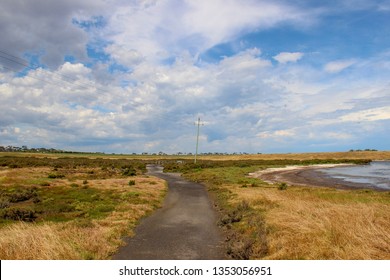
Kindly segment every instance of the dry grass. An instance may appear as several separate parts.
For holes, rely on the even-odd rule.
[[[16,184],[22,184],[28,186],[37,186],[43,195],[46,189],[52,191],[57,189],[61,192],[83,190],[84,184],[89,190],[93,189],[98,193],[96,205],[105,206],[102,202],[106,194],[116,198],[114,210],[95,218],[87,214],[89,210],[94,211],[89,204],[82,202],[77,205],[81,207],[85,207],[86,215],[69,219],[64,222],[54,222],[46,221],[45,218],[38,219],[36,223],[14,222],[3,223],[0,228],[0,259],[109,259],[123,242],[121,237],[132,235],[133,230],[140,219],[161,205],[164,196],[167,188],[164,181],[157,178],[145,176],[130,177],[136,182],[134,186],[128,187],[129,178],[89,179],[86,185],[84,183],[85,179],[79,176],[86,173],[81,170],[70,175],[65,179],[51,179],[49,187],[41,187],[39,182],[47,180],[47,173],[51,170],[42,166],[42,168],[23,168],[2,170],[0,174],[2,188],[11,188]],[[71,184],[79,186],[75,188]]]
[[[132,235],[132,231],[138,220],[153,208],[144,205],[144,206],[127,207],[119,212],[115,212],[107,218],[100,220],[89,221],[84,223],[75,221],[63,223],[56,223],[48,222],[36,224],[26,223],[21,222],[7,226],[1,229],[0,242],[0,259],[26,260],[32,259],[37,260],[56,260],[63,259],[68,260],[77,259],[109,259],[123,242],[121,238],[124,235]]]
[[[280,191],[276,187],[260,188],[250,188],[244,189],[230,186],[230,189],[238,196],[234,199],[248,201],[251,206],[264,216],[267,227],[267,235],[268,251],[266,259],[390,259],[390,195],[386,193],[343,191],[333,189],[290,187],[284,191]],[[251,258],[260,257],[253,254]]]
[[[277,230],[270,234],[269,253],[268,258],[273,259],[390,259],[390,234],[388,231],[390,227],[390,218],[388,214],[390,207],[381,205],[367,205],[363,204],[355,205],[339,205],[331,203],[315,203],[306,201],[303,203],[291,203],[284,205],[285,211],[273,211],[268,215],[269,225]]]

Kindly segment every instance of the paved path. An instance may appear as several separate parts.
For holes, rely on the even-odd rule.
[[[158,210],[153,214],[142,221],[135,231],[136,235],[132,238],[126,240],[127,244],[119,250],[113,259],[136,259],[140,260],[155,259],[160,260],[164,259],[181,260],[199,259],[201,260],[224,259],[223,238],[216,224],[216,215],[207,193],[205,187],[199,184],[187,181],[182,178],[177,174],[162,172],[162,167],[151,165],[148,168],[148,174],[164,179],[168,182],[168,192],[162,208]]]

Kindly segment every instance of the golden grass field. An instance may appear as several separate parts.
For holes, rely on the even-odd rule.
[[[166,185],[163,180],[142,175],[130,177],[125,177],[115,173],[110,174],[98,168],[79,168],[71,170],[61,168],[57,171],[66,174],[65,178],[59,178],[49,179],[47,175],[53,172],[51,168],[45,167],[23,168],[13,168],[1,167],[0,172],[0,183],[2,191],[22,191],[33,186],[41,199],[36,203],[28,200],[12,204],[8,209],[35,209],[38,216],[35,222],[15,221],[3,220],[0,224],[0,259],[63,259],[67,260],[76,259],[109,259],[123,243],[122,238],[133,234],[133,230],[140,219],[160,206],[166,191]],[[129,179],[133,180],[135,185],[129,186]]]
[[[251,215],[262,214],[266,225],[268,251],[266,255],[256,255],[256,245],[250,258],[281,259],[390,259],[390,193],[381,193],[358,191],[350,191],[322,188],[290,187],[286,190],[281,191],[277,187],[271,186],[252,188],[241,188],[237,186],[227,186],[236,196],[235,201],[246,201],[254,211]]]

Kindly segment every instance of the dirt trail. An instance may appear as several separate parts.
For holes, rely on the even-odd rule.
[[[168,182],[168,193],[162,208],[149,217],[145,218],[136,229],[136,235],[132,238],[126,239],[127,244],[119,250],[113,259],[137,259],[141,260],[154,259],[160,260],[164,259],[181,260],[199,259],[201,260],[224,259],[223,238],[216,224],[217,216],[208,196],[205,187],[199,184],[187,181],[182,178],[177,174],[162,172],[162,167],[151,165],[148,168],[148,174],[164,179]]]

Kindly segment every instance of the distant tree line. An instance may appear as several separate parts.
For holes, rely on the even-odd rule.
[[[8,145],[10,146],[0,146],[0,152],[22,152],[41,153],[83,153],[81,152],[69,151],[59,150],[61,149],[47,148],[28,148],[27,146],[17,147],[19,146],[14,146]]]
[[[103,152],[86,152],[68,151],[59,149],[49,148],[29,148],[26,146],[21,147],[8,145],[9,146],[0,146],[0,152],[19,152],[42,153],[71,153],[78,154],[82,153],[99,154],[106,154]],[[191,156],[194,154],[190,152],[188,153],[180,152],[169,154],[159,151],[161,152],[155,153],[143,152],[138,154],[133,152],[132,155],[154,155],[152,156],[160,155],[158,156],[175,155]],[[231,153],[223,152],[203,152],[198,155],[220,155],[218,156],[225,155],[247,155],[250,153],[244,152],[235,152]],[[350,149],[349,152],[354,152],[375,151],[379,151],[375,149]],[[260,152],[256,154],[261,154]],[[116,153],[111,153],[114,154]]]
[[[17,146],[7,145],[9,146],[0,146],[0,152],[18,152],[41,153],[71,153],[78,154],[82,153],[95,154],[106,154],[103,152],[95,152],[97,153],[89,152],[84,152],[68,151],[59,149],[49,148],[29,148],[26,146],[19,147]],[[155,153],[144,152],[140,153],[130,153],[133,155],[150,155],[154,156],[159,155],[159,156],[174,155],[192,156],[194,154],[192,153],[180,152],[169,154],[159,151],[161,152]],[[235,152],[231,153],[223,152],[205,152],[203,153],[199,153],[199,155],[247,155],[250,153],[242,152]]]
[[[375,149],[367,149],[361,150],[363,149],[358,149],[356,150],[352,149],[348,151],[351,152],[355,152],[370,151],[379,151]]]

